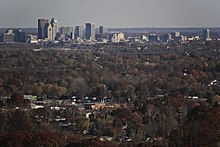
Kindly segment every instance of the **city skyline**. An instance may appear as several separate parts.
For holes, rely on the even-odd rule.
[[[217,15],[220,11],[219,7],[220,2],[216,0],[207,1],[205,0],[184,1],[170,0],[165,1],[163,0],[152,1],[154,0],[146,0],[128,1],[122,0],[118,1],[114,0],[110,1],[96,0],[92,1],[68,0],[61,1],[55,0],[47,0],[47,2],[40,0],[21,0],[17,1],[7,0],[1,0],[0,11],[0,28],[9,27],[31,27],[36,28],[37,26],[36,20],[40,18],[50,18],[54,17],[58,19],[60,23],[60,26],[69,26],[82,25],[86,22],[95,22],[97,25],[104,24],[110,27],[163,27],[167,28],[178,27],[220,27],[220,20]]]

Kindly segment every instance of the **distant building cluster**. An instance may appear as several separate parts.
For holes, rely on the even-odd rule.
[[[81,26],[69,27],[60,27],[60,29],[58,29],[58,21],[54,18],[51,19],[50,23],[48,19],[38,19],[38,40],[45,41],[63,41],[74,40],[81,41],[79,40],[92,41],[99,41],[103,39],[108,37],[108,27],[106,26],[100,26],[98,32],[94,23],[85,23],[85,27]]]
[[[26,38],[24,37],[26,37],[25,32],[24,32],[19,29],[7,29],[6,32],[1,35],[1,42],[6,43],[22,42],[26,42]]]
[[[58,33],[59,33],[59,29],[57,20],[54,18],[53,17],[49,23],[49,19],[38,19],[38,39],[47,39],[49,41],[55,41]]]
[[[188,36],[184,35],[183,35],[179,32],[174,32],[162,34],[160,33],[146,33],[146,35],[142,35],[141,37],[128,37],[127,40],[131,42],[147,42],[158,43],[162,42],[171,43],[186,43],[192,41],[200,41],[198,40],[205,41],[211,41],[212,39],[210,35],[209,29],[204,29],[203,31],[202,29],[201,35]]]
[[[8,29],[3,33],[1,34],[0,38],[0,42],[7,43],[21,42],[22,43],[40,43],[49,42],[54,43],[62,41],[67,42],[83,43],[87,43],[100,42],[105,43],[112,42],[110,43],[131,42],[143,42],[158,43],[162,42],[169,43],[181,43],[200,40],[203,41],[210,41],[212,40],[209,29],[202,30],[200,35],[188,36],[184,35],[179,32],[173,32],[161,34],[161,32],[151,33],[147,32],[139,34],[136,36],[128,34],[125,32],[110,32],[108,26],[103,25],[96,27],[95,23],[85,23],[85,26],[66,27],[63,26],[59,27],[58,20],[54,18],[50,19],[52,20],[41,18],[43,19],[38,19],[38,24],[37,33],[33,34],[27,34],[20,29]]]
[[[123,33],[113,33],[115,34],[111,34],[109,37],[110,42],[114,43],[123,42],[125,41],[125,34]]]

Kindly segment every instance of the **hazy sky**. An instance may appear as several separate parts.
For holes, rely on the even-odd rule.
[[[67,26],[84,25],[85,22],[93,22],[99,25],[107,25],[110,27],[220,27],[220,0],[0,0],[0,27],[37,27],[37,18],[49,18],[53,17],[57,18],[60,26]]]

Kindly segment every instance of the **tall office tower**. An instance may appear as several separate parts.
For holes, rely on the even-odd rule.
[[[53,41],[53,29],[51,24],[49,24],[47,28],[47,38],[49,41]]]
[[[75,38],[76,39],[83,39],[83,37],[84,27],[82,26],[76,26],[75,29],[75,36],[74,34]]]
[[[38,19],[38,39],[43,39],[47,38],[47,33],[49,22],[49,20],[47,19]]]
[[[203,41],[210,41],[211,39],[209,29],[204,29],[202,32],[202,37]]]
[[[55,18],[52,18],[50,23],[52,28],[52,39],[51,40],[54,41],[58,32],[59,32],[59,28],[58,28],[58,21]],[[50,40],[50,39],[49,40]]]
[[[99,33],[101,37],[107,37],[108,33],[108,27],[106,26],[99,26]]]
[[[87,40],[95,40],[95,32],[96,32],[95,28],[95,24],[93,23],[86,23],[86,27],[85,38]]]

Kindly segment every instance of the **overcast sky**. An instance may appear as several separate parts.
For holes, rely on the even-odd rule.
[[[84,25],[85,22],[93,22],[99,25],[107,25],[110,27],[220,27],[220,0],[0,0],[0,27],[37,27],[37,18],[49,18],[53,17],[57,18],[60,26],[67,26]]]

